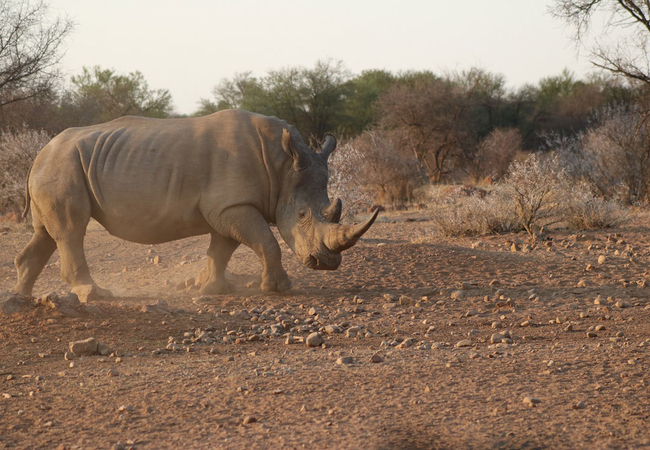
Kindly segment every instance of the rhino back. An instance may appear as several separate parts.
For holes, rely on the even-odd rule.
[[[284,161],[279,139],[284,122],[239,111],[224,111],[206,117],[189,119],[154,119],[127,117],[96,126],[66,130],[59,138],[62,144],[53,146],[60,152],[78,152],[92,205],[92,216],[106,227],[110,233],[128,240],[143,243],[158,243],[210,232],[212,224],[226,208],[234,205],[247,204],[254,205],[272,222],[278,188],[278,174]]]

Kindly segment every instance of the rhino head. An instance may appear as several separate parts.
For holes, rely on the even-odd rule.
[[[302,140],[296,130],[291,131],[283,130],[282,145],[283,149],[291,158],[292,163],[284,174],[276,216],[277,227],[282,237],[305,266],[317,270],[336,270],[341,262],[341,252],[353,246],[375,221],[378,211],[364,223],[353,225],[342,225],[338,223],[341,217],[342,203],[340,199],[330,200],[327,193],[328,177],[328,159],[336,147],[336,139],[328,134],[320,153],[313,152]]]

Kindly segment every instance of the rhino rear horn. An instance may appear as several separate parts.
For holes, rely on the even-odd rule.
[[[370,227],[374,222],[378,215],[379,211],[375,210],[374,214],[365,222],[360,224],[345,226],[347,225],[338,225],[332,224],[330,230],[327,241],[325,243],[328,248],[329,249],[334,252],[341,252],[352,247]]]
[[[322,211],[322,216],[329,222],[334,223],[338,223],[340,220],[342,212],[342,202],[340,198],[336,198],[329,206]]]

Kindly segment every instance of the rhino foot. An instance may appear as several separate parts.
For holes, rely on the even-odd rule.
[[[274,279],[270,277],[262,277],[262,279],[260,287],[262,291],[267,292],[279,292],[287,290],[292,288],[292,284],[285,272]]]
[[[213,281],[204,284],[200,290],[200,295],[214,295],[227,294],[232,291],[230,286],[228,282],[224,281]]]

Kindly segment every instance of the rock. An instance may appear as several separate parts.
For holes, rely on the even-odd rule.
[[[616,307],[622,309],[627,307],[627,304],[621,300],[618,300],[615,304]]]
[[[465,294],[463,290],[455,290],[450,294],[450,298],[453,300],[459,300],[464,298],[465,296]]]
[[[471,341],[467,339],[457,342],[455,346],[458,348],[467,347],[471,347],[472,345],[472,341]]]
[[[572,405],[572,409],[576,410],[580,409],[584,409],[586,407],[584,402],[582,401],[578,401],[578,402]]]
[[[109,347],[107,344],[100,342],[98,342],[97,349],[97,353],[98,353],[103,356],[108,356],[111,352]]]
[[[604,255],[600,255],[598,258],[598,264],[603,264],[607,261],[607,257]]]
[[[73,352],[67,351],[64,354],[64,359],[67,360],[73,360],[75,356]]]
[[[587,337],[590,338],[595,338],[597,337],[597,333],[593,332],[594,331],[590,331],[586,333]]]
[[[473,288],[473,284],[467,281],[466,281],[461,283],[461,289],[464,290],[468,290]]]
[[[93,315],[97,315],[102,313],[102,311],[98,306],[90,304],[86,304],[84,307],[85,312],[88,314]]]
[[[360,330],[360,328],[356,326],[354,326],[349,328],[348,328],[345,333],[346,337],[350,337],[354,338],[355,337],[359,334]]]
[[[491,335],[490,341],[492,344],[496,344],[502,342],[504,338],[506,337],[499,333],[496,333]]]
[[[578,288],[582,288],[586,287],[586,281],[584,279],[580,279],[576,286]]]
[[[87,303],[90,301],[94,301],[100,298],[108,297],[110,296],[108,291],[101,290],[95,285],[82,285],[73,287],[71,292],[77,295],[79,301],[83,303]]]
[[[379,363],[383,362],[383,358],[378,354],[376,353],[370,357],[370,362],[375,363]]]
[[[30,297],[27,297],[20,294],[14,294],[7,292],[2,292],[0,295],[0,311],[7,315],[16,313],[28,308],[32,306],[32,303]]]
[[[156,314],[171,315],[171,311],[167,303],[163,300],[159,300],[156,304],[143,305],[142,310],[143,312]]]
[[[341,357],[337,359],[336,363],[339,365],[347,365],[355,363],[353,357],[349,356],[345,357]]]
[[[245,425],[257,422],[257,420],[255,417],[251,416],[246,416],[243,420],[243,425]]]
[[[569,332],[573,331],[573,326],[572,324],[568,324],[564,329],[565,332]]]
[[[533,407],[541,403],[541,400],[537,398],[528,396],[524,398],[523,403],[529,406],[529,407]]]
[[[522,322],[520,325],[522,327],[527,327],[531,326],[531,322],[527,320],[527,321]]]
[[[305,340],[306,345],[309,347],[319,347],[324,342],[323,338],[320,333],[316,332],[309,334]]]
[[[311,307],[308,311],[308,315],[313,316],[317,315],[318,313],[318,312],[315,307]]]
[[[76,356],[84,356],[93,355],[97,353],[99,342],[95,338],[91,337],[90,338],[83,340],[71,342],[69,343],[69,347],[70,351]]]
[[[118,374],[120,374],[118,370],[111,368],[112,369],[108,369],[107,374],[110,377],[115,377],[120,375]]]
[[[157,256],[154,256],[152,261],[154,265],[159,265],[162,261],[162,259],[160,255],[155,255]]]
[[[502,323],[499,321],[494,321],[496,322],[492,322],[491,327],[494,329],[502,328]]]
[[[336,325],[328,325],[324,327],[324,329],[325,333],[330,334],[338,334],[343,332],[343,330],[340,326]]]

